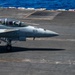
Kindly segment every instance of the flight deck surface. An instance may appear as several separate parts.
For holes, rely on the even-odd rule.
[[[48,38],[35,38],[35,40],[28,38],[26,42],[25,41],[21,42],[17,41],[16,44],[14,40],[13,44],[13,47],[11,52],[7,52],[6,49],[5,44],[3,41],[0,45],[0,75],[43,75],[41,74],[46,75],[75,75],[75,12],[73,11],[51,11],[47,10],[41,11],[31,10],[27,10],[9,9],[0,9],[0,18],[14,18],[27,23],[30,25],[40,27],[54,31],[60,34],[58,35],[60,36]]]

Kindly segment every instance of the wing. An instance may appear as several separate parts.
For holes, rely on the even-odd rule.
[[[6,33],[10,33],[18,30],[19,29],[0,29],[0,34]]]
[[[18,37],[18,32],[17,34],[18,29],[0,29],[0,37],[11,38]]]

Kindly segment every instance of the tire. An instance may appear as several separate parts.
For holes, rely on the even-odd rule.
[[[9,53],[12,49],[12,46],[11,45],[7,45],[6,48],[6,49]]]

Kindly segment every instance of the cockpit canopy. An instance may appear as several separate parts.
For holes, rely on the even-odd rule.
[[[29,25],[27,25],[23,22],[22,22],[15,20],[4,18],[6,19],[0,19],[0,24],[7,26],[14,27],[25,27]]]

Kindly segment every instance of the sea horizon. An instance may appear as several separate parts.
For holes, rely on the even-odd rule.
[[[30,0],[24,1],[26,0],[20,0],[19,1],[17,0],[12,1],[14,0],[8,0],[10,1],[6,0],[2,1],[4,0],[0,0],[0,7],[8,7],[6,8],[11,7],[20,8],[18,7],[31,8],[38,9],[43,8],[49,10],[63,9],[67,9],[65,10],[71,9],[75,9],[75,4],[74,0],[68,1],[70,0],[62,0],[64,1],[58,0]]]

